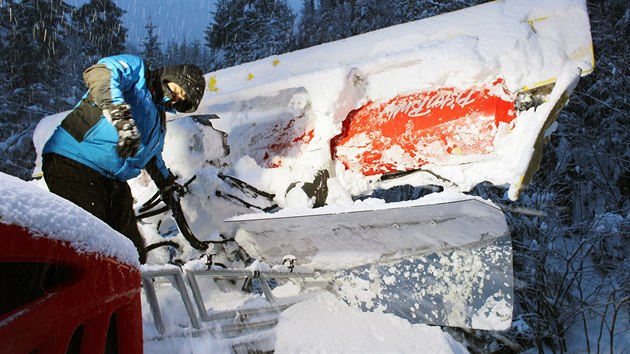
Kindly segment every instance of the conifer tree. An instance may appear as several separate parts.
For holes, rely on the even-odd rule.
[[[291,41],[292,50],[303,49],[317,44],[319,40],[314,38],[317,32],[313,33],[311,31],[315,29],[317,21],[315,5],[316,0],[303,0],[301,15],[299,18],[297,25],[297,31],[294,32],[292,43]]]
[[[25,87],[36,82],[51,82],[60,75],[60,63],[67,50],[63,38],[65,31],[63,24],[68,16],[71,8],[61,0],[24,0],[20,1],[10,1],[0,8],[0,12],[3,35],[6,46],[0,55],[0,68],[6,74],[12,88]]]
[[[188,56],[186,59],[187,62],[198,63],[199,66],[203,68],[204,63],[203,62],[202,47],[201,42],[199,39],[195,39],[189,46],[187,52]]]
[[[73,21],[77,36],[82,40],[87,55],[102,57],[122,53],[125,49],[125,43],[127,35],[127,29],[123,26],[122,15],[126,12],[120,8],[111,0],[90,0],[75,11],[72,16]]]
[[[157,67],[163,63],[164,57],[162,51],[160,47],[161,44],[155,31],[156,27],[153,23],[150,17],[145,27],[147,31],[147,36],[143,38],[142,42],[143,52],[142,54],[145,60],[153,67]]]
[[[223,58],[222,66],[230,66],[258,59],[272,55],[286,52],[290,49],[291,31],[295,16],[284,0],[218,0],[214,22],[206,28],[206,45],[213,50],[216,55]]]

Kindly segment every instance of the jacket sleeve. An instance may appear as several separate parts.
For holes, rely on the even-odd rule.
[[[166,166],[162,158],[161,154],[156,154],[149,162],[145,167],[145,169],[149,174],[156,185],[160,190],[162,190],[169,186],[174,181],[174,177]]]
[[[129,55],[116,55],[118,56],[107,57],[100,60],[94,65],[84,71],[83,77],[92,97],[101,110],[111,110],[113,105],[120,104],[125,102],[125,92],[132,88],[139,80],[144,80],[145,70],[145,66],[143,60],[137,56]]]

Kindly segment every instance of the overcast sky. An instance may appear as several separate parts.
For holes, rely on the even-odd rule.
[[[124,24],[128,30],[128,42],[137,46],[146,35],[145,27],[150,16],[155,26],[158,36],[163,45],[172,40],[178,41],[185,39],[191,41],[198,38],[203,40],[205,30],[213,17],[211,13],[215,11],[215,0],[113,0],[117,5],[126,12],[123,17]],[[67,3],[78,7],[89,0],[65,0]],[[295,9],[301,7],[302,0],[288,0],[289,5]]]

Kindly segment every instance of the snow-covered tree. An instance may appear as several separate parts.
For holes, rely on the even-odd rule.
[[[163,55],[160,42],[157,34],[155,33],[156,27],[153,23],[150,17],[145,27],[147,31],[147,36],[142,39],[142,46],[143,50],[142,55],[145,60],[153,67],[159,66],[163,60]]]
[[[48,80],[53,80],[61,74],[59,62],[67,52],[67,47],[62,39],[65,34],[65,29],[63,25],[71,8],[61,0],[26,0],[18,1],[12,0],[0,7],[0,16],[2,20],[4,49],[0,55],[0,68],[6,74],[12,88],[24,87],[30,84]]]
[[[64,39],[67,34],[67,26],[72,8],[60,0],[8,0],[0,3],[0,40],[1,44],[0,59],[0,75],[2,79],[0,97],[0,157],[0,169],[21,178],[29,178],[34,164],[35,153],[32,141],[32,134],[37,121],[43,116],[53,113],[63,105],[63,99],[67,92],[60,79],[63,77],[65,59],[68,54],[68,46]]]
[[[188,43],[185,39],[181,41],[170,40],[165,48],[162,62],[158,65],[173,65],[185,63],[189,63],[197,65],[205,72],[210,71],[209,50],[207,47],[203,46],[200,38]]]
[[[251,61],[276,54],[288,52],[291,38],[291,29],[293,25],[294,15],[284,0],[218,0],[213,24],[207,27],[205,35],[206,45],[223,60],[217,64],[223,67]]]
[[[74,27],[76,34],[83,42],[86,54],[93,57],[102,57],[122,53],[125,49],[125,43],[127,35],[127,29],[123,26],[122,17],[125,11],[120,8],[111,0],[91,0],[78,8],[72,15]]]
[[[479,4],[483,0],[431,1],[401,0],[397,1],[366,0],[304,0],[302,14],[294,35],[293,44],[293,49],[300,49],[356,35],[401,23],[407,22]]]

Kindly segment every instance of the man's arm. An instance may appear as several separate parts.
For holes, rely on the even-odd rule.
[[[153,157],[145,167],[145,169],[149,174],[156,185],[161,191],[168,188],[175,181],[174,177],[170,171],[166,166],[161,156],[162,155],[158,153]]]
[[[105,111],[109,111],[116,105],[125,103],[124,93],[130,89],[144,76],[145,68],[143,60],[139,57],[128,55],[119,55],[101,59],[94,65],[84,71],[83,77],[92,97],[100,109]]]
[[[144,62],[139,57],[127,55],[120,55],[101,59],[97,64],[86,70],[83,75],[84,80],[90,91],[89,95],[118,132],[117,150],[120,157],[125,158],[135,155],[140,147],[141,139],[132,114],[132,109],[125,101],[124,93],[139,81],[144,76]]]

